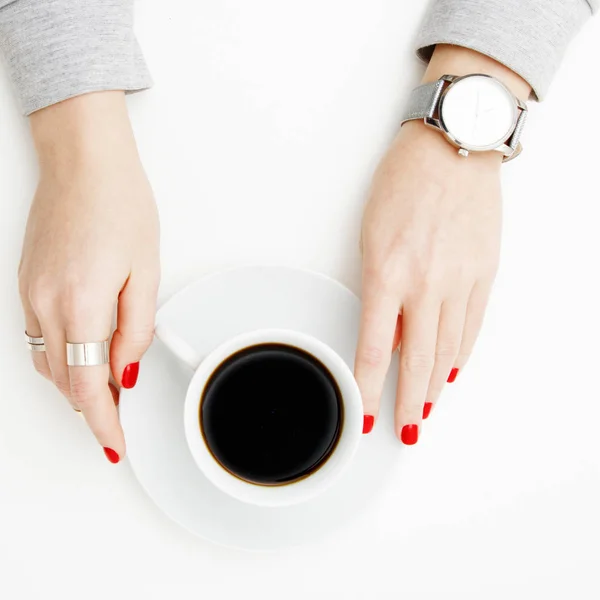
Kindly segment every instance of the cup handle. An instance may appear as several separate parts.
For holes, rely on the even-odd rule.
[[[182,362],[194,371],[198,369],[203,359],[189,344],[166,325],[159,323],[155,329],[155,336]]]

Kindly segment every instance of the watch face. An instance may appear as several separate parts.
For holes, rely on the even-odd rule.
[[[443,94],[440,105],[440,118],[442,125],[456,144],[469,150],[489,150],[497,147],[506,141],[514,129],[518,115],[516,102],[510,91],[501,83],[494,78],[483,75],[471,75],[459,79],[450,85]]]

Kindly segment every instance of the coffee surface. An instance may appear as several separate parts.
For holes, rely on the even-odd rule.
[[[343,421],[342,403],[338,386],[329,371],[312,355],[296,348],[280,344],[261,344],[244,349],[231,356],[216,369],[205,387],[200,410],[200,424],[203,436],[215,459],[226,469],[240,479],[262,485],[281,485],[303,478],[319,468],[331,454],[339,437]]]

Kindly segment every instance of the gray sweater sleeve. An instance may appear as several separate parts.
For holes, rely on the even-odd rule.
[[[3,53],[26,115],[70,97],[93,91],[121,89],[130,92],[148,88],[152,83],[133,32],[133,0],[0,0],[0,49]],[[419,55],[427,61],[437,43],[447,43],[467,47],[488,55],[509,67],[529,82],[538,98],[543,98],[568,44],[584,22],[599,5],[600,0],[432,0],[417,42]]]
[[[122,90],[131,93],[151,86],[151,79],[133,31],[133,0],[0,0],[0,48],[26,115],[47,106],[77,95],[100,90]]]
[[[534,96],[541,100],[545,96],[551,81],[558,68],[569,43],[584,23],[600,5],[600,0],[433,0],[426,14],[424,22],[417,39],[417,52],[422,59],[427,60],[431,57],[435,45],[441,43],[451,44],[469,48],[489,56],[502,63],[525,79],[532,87]]]

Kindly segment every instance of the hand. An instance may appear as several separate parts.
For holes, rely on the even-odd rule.
[[[378,169],[363,220],[363,303],[355,373],[363,398],[365,418],[364,433],[370,431],[378,414],[380,398],[393,351],[400,341],[400,367],[395,410],[395,430],[400,440],[409,445],[417,442],[421,425],[437,401],[446,381],[452,381],[467,362],[480,329],[498,263],[501,227],[500,153],[473,153],[465,160],[439,133],[427,128],[423,123],[414,121],[404,125]],[[434,81],[444,74],[488,73],[503,79],[516,95],[526,98],[530,89],[523,80],[491,59],[462,48],[438,46],[423,81]]]
[[[375,175],[371,196],[363,219],[363,307],[356,363],[356,377],[363,396],[365,415],[377,416],[380,397],[394,346],[401,340],[400,367],[395,416],[396,433],[406,443],[416,443],[422,418],[431,410],[452,370],[463,367],[474,345],[497,267],[501,225],[500,156],[473,156],[463,160],[450,145],[420,123],[409,123],[404,126]]]
[[[31,116],[31,124],[40,160],[40,180],[28,220],[19,272],[20,291],[28,335],[45,337],[46,353],[31,353],[36,369],[54,383],[75,409],[80,410],[111,462],[117,462],[125,456],[125,442],[114,400],[115,392],[109,389],[110,365],[92,367],[67,367],[65,343],[95,342],[109,338],[118,299],[117,328],[112,338],[110,357],[113,376],[119,385],[132,388],[137,378],[138,362],[152,340],[159,273],[159,228],[156,208],[150,187],[140,163],[127,115],[123,92],[104,92],[75,98],[45,109]]]

